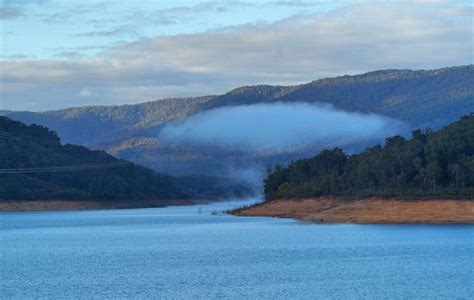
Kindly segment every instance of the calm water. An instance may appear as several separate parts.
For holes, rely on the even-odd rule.
[[[237,205],[235,202],[200,206],[125,210],[27,213],[0,213],[0,291],[2,298],[38,297],[43,298],[163,298],[167,299],[195,298],[352,299],[388,298],[393,299],[474,299],[474,227],[467,225],[319,225],[272,218],[242,218],[224,215],[211,215],[211,211]]]

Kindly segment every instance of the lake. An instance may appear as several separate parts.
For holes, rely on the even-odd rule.
[[[205,205],[161,208],[54,212],[0,213],[0,288],[1,298],[142,298],[187,299],[191,298],[276,299],[473,299],[474,293],[474,225],[389,225],[313,224],[284,219],[252,217],[238,217],[211,213],[240,205],[241,201]]]

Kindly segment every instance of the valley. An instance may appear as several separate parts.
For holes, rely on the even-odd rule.
[[[239,87],[223,95],[183,98],[172,98],[132,105],[80,107],[41,112],[1,111],[1,115],[30,124],[34,123],[55,130],[63,142],[82,145],[94,149],[104,150],[119,158],[129,160],[159,172],[203,183],[202,177],[207,177],[206,182],[218,182],[222,186],[239,186],[243,189],[251,189],[255,195],[261,193],[261,185],[254,181],[262,181],[267,168],[276,164],[285,164],[299,158],[310,157],[323,149],[339,147],[351,153],[362,151],[366,147],[383,142],[385,137],[397,134],[407,135],[413,129],[438,128],[455,120],[467,112],[474,111],[474,65],[469,65],[431,70],[382,70],[359,75],[326,78],[295,86],[271,86],[263,85]],[[303,143],[312,134],[334,125],[322,120],[317,123],[305,123],[308,117],[300,111],[293,115],[274,114],[266,119],[265,114],[252,118],[245,109],[254,105],[266,105],[270,108],[276,105],[284,105],[289,112],[294,105],[309,105],[322,113],[330,112],[381,116],[387,119],[386,124],[375,134],[356,137],[347,134],[331,141],[316,139],[308,144]],[[168,126],[179,126],[183,122],[218,111],[224,113],[229,109],[234,109],[235,126],[217,133],[231,141],[236,138],[227,130],[244,133],[252,128],[240,128],[239,119],[251,126],[261,127],[262,134],[247,139],[241,147],[229,147],[203,141],[193,142],[162,138],[162,131]],[[213,191],[209,193],[202,193],[201,197],[232,197],[237,195]],[[288,140],[295,138],[300,140],[299,147],[284,147]],[[273,127],[279,122],[287,129],[281,131]],[[256,143],[258,151],[247,148]],[[351,124],[347,123],[343,130],[351,129]],[[206,189],[211,191],[214,185],[207,185]],[[221,128],[218,123],[213,128]]]

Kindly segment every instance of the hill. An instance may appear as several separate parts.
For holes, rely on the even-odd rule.
[[[467,112],[474,111],[474,65],[468,65],[431,70],[381,70],[353,76],[346,75],[333,78],[326,78],[295,86],[272,86],[264,85],[239,87],[223,95],[188,98],[173,98],[132,105],[82,107],[42,112],[18,112],[4,111],[0,113],[28,124],[34,123],[46,126],[58,132],[59,136],[66,142],[102,148],[116,145],[131,137],[142,134],[147,134],[148,130],[158,127],[164,123],[202,111],[214,108],[258,103],[289,102],[324,103],[346,111],[380,114],[407,122],[413,128],[438,128],[455,120]]]
[[[363,197],[430,198],[474,198],[474,114],[471,114],[435,132],[417,130],[412,132],[412,138],[408,140],[400,136],[387,138],[385,145],[372,147],[360,153],[348,156],[341,149],[325,150],[313,158],[297,160],[286,167],[276,167],[274,171],[269,170],[269,174],[265,180],[265,196],[267,200],[279,198],[310,198],[324,196],[351,197]]]
[[[7,116],[12,119],[18,120],[27,124],[38,124],[49,128],[57,132],[63,141],[102,149],[109,145],[114,145],[147,129],[161,124],[165,122],[186,116],[199,110],[200,104],[209,100],[212,96],[207,97],[185,98],[172,98],[132,105],[110,106],[97,106],[79,107],[42,112],[32,112],[20,111],[16,112],[8,111],[0,111],[0,115]]]
[[[191,98],[167,99],[132,105],[83,107],[43,112],[12,112],[4,111],[0,113],[29,124],[36,123],[56,130],[63,141],[82,145],[95,149],[102,149],[115,156],[130,160],[158,171],[178,176],[197,174],[205,174],[214,176],[231,175],[235,173],[236,168],[247,167],[263,162],[262,165],[272,164],[276,162],[285,163],[293,159],[307,157],[319,149],[312,149],[309,153],[268,154],[264,156],[251,156],[245,152],[198,145],[186,145],[161,141],[157,133],[165,125],[174,120],[187,118],[195,114],[218,108],[261,103],[295,103],[328,104],[345,111],[378,114],[402,121],[409,131],[418,128],[439,128],[474,110],[474,65],[469,65],[432,70],[381,70],[353,76],[346,75],[338,77],[321,79],[304,84],[292,86],[276,86],[264,85],[240,87],[222,95]],[[351,144],[343,149],[352,148],[358,150],[369,145]]]
[[[348,75],[332,78],[326,78],[295,86],[279,87],[262,85],[238,88],[224,95],[212,98],[202,105],[207,108],[213,108],[223,106],[249,104],[268,102],[291,102],[324,103],[332,105],[337,108],[346,111],[380,114],[407,122],[413,128],[437,128],[455,120],[463,114],[474,110],[474,65],[469,65],[431,70],[381,70],[353,76]]]
[[[171,177],[153,172],[153,171],[124,160],[120,160],[102,151],[92,151],[84,147],[61,143],[57,134],[44,127],[32,124],[28,126],[4,117],[0,117],[0,200],[74,200],[107,201],[124,200],[128,201],[181,199],[189,197],[177,187]]]
[[[297,160],[286,167],[277,167],[273,170],[269,170],[265,183],[265,201],[258,204],[233,210],[232,214],[240,216],[267,216],[298,219],[321,223],[447,223],[474,224],[474,134],[474,114],[470,114],[436,132],[416,130],[412,134],[412,138],[408,140],[400,136],[389,137],[384,146],[371,147],[360,153],[349,156],[339,149],[325,150],[313,158]]]

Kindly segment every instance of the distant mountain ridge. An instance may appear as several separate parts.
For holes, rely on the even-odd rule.
[[[439,127],[455,120],[464,113],[474,110],[474,64],[466,66],[452,67],[439,69],[414,71],[410,70],[385,70],[369,72],[364,74],[351,76],[347,75],[331,78],[326,78],[295,86],[277,87],[264,85],[256,86],[241,87],[221,96],[214,97],[204,104],[207,109],[227,105],[251,104],[266,102],[292,102],[323,103],[332,105],[336,108],[347,111],[380,114],[405,121],[415,128],[420,127]]]
[[[110,145],[117,145],[116,140],[135,136],[149,129],[178,118],[182,118],[201,111],[220,107],[260,103],[287,102],[325,103],[341,110],[380,114],[405,121],[414,128],[423,127],[437,128],[455,120],[460,116],[474,110],[474,65],[468,65],[431,70],[380,70],[352,76],[347,75],[331,78],[325,78],[294,86],[277,86],[263,85],[239,87],[223,95],[188,98],[172,98],[137,104],[114,106],[99,106],[79,107],[42,112],[22,112],[0,111],[1,114],[28,124],[34,123],[46,126],[56,131],[64,141],[104,148]],[[117,132],[119,136],[111,137]]]
[[[183,117],[196,111],[201,103],[208,101],[212,96],[205,97],[183,98],[172,98],[138,104],[114,106],[96,106],[76,107],[64,109],[41,112],[34,112],[20,111],[16,112],[8,111],[0,111],[0,115],[4,115],[28,124],[35,123],[51,128],[57,132],[65,142],[74,143],[102,148],[106,145],[114,144],[117,140],[133,136],[144,129],[159,125],[173,119]]]

